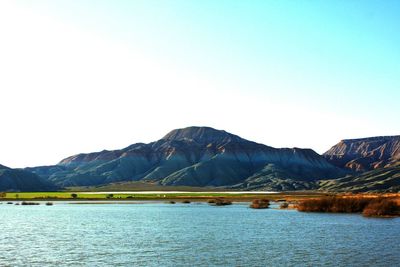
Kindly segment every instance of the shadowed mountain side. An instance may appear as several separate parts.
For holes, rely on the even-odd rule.
[[[56,166],[37,167],[28,169],[59,186],[85,186],[105,184],[126,181],[146,181],[155,182],[162,185],[218,186],[231,186],[239,184],[256,174],[268,164],[275,164],[285,171],[285,177],[279,176],[280,172],[275,173],[279,179],[292,179],[298,181],[312,181],[322,178],[326,179],[344,176],[344,172],[330,164],[322,157],[310,149],[288,148],[278,149],[249,141],[227,132],[207,127],[188,127],[188,128],[173,130],[158,141],[147,144],[140,143],[131,145],[121,150],[107,151],[74,155],[63,160]]]
[[[341,168],[345,168],[361,172],[380,168],[393,166],[400,161],[400,136],[383,136],[381,137],[375,137],[356,139],[350,139],[341,141],[326,152],[323,155],[329,162]]]
[[[0,165],[0,191],[42,191],[46,190],[55,189],[55,187],[46,182],[41,180],[39,176],[28,171],[19,169],[13,169]]]
[[[355,192],[400,192],[400,166],[391,167],[378,169],[366,172],[361,174],[357,176],[349,176],[333,180],[327,180],[319,182],[319,187],[321,190],[330,191]]]
[[[166,185],[179,185],[202,186],[222,186],[236,183],[251,174],[253,165],[249,162],[243,162],[233,159],[228,159],[217,156],[209,160],[201,162],[173,173],[161,180],[161,184]]]
[[[254,189],[263,190],[282,191],[305,190],[317,189],[317,182],[320,177],[330,177],[335,176],[336,173],[331,173],[331,170],[316,168],[305,167],[301,165],[292,166],[292,169],[271,163],[266,165],[259,171],[249,177],[243,182],[231,187],[234,189],[249,190],[256,190]],[[307,180],[303,177],[309,178]]]

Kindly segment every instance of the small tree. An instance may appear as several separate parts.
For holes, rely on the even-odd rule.
[[[5,198],[7,194],[6,192],[0,192],[0,198]]]
[[[71,197],[75,199],[79,196],[75,193],[72,193],[71,196]]]
[[[108,198],[113,198],[115,196],[113,194],[109,194],[105,197],[107,198],[110,199]]]

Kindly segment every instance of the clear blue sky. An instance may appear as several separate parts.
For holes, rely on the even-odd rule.
[[[56,163],[64,157],[77,153],[120,148],[136,142],[148,142],[158,139],[171,129],[193,125],[205,125],[229,131],[245,138],[276,147],[309,147],[321,153],[342,139],[380,135],[400,135],[400,1],[205,1],[81,1],[49,1],[12,1],[0,3],[0,44],[0,75],[6,78],[0,80],[3,104],[0,108],[7,129],[0,141],[0,164],[18,167]]]

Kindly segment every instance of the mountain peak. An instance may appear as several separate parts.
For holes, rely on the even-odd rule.
[[[223,130],[219,130],[209,127],[190,126],[192,127],[181,128],[173,130],[163,137],[162,139],[167,140],[188,140],[196,142],[202,144],[219,142],[240,141],[244,140],[238,136],[229,133]]]

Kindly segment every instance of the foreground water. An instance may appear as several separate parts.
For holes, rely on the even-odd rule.
[[[2,221],[0,233],[0,266],[400,266],[400,219],[368,219],[358,215],[302,213],[291,210],[252,210],[245,204],[236,204],[231,206],[217,207],[210,206],[204,203],[178,204],[173,205],[160,203],[136,204],[117,204],[101,205],[95,204],[77,205],[56,202],[54,206],[28,206],[0,205],[0,217]]]

